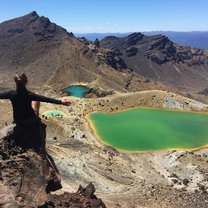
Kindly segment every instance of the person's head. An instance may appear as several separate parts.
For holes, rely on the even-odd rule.
[[[14,75],[14,80],[17,86],[18,85],[22,85],[26,86],[26,85],[28,81],[27,76],[23,73],[16,73],[15,77]]]

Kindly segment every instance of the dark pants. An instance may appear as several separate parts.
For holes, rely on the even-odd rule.
[[[37,117],[38,118],[34,118],[26,120],[20,121],[15,121],[16,125],[14,128],[12,136],[16,144],[21,147],[26,148],[33,148],[37,149],[41,148],[45,148],[46,130],[46,126],[45,124],[41,122],[41,119]]]

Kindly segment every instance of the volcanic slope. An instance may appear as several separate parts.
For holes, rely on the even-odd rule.
[[[43,16],[39,16],[36,12],[32,12],[27,15],[6,21],[0,24],[0,71],[1,75],[0,80],[0,89],[6,89],[10,88],[13,82],[13,74],[17,71],[21,71],[26,72],[30,80],[31,87],[44,90],[44,89],[52,86],[54,90],[59,90],[71,84],[82,82],[87,83],[90,85],[100,87],[106,89],[110,89],[122,91],[152,89],[163,89],[162,85],[146,82],[144,78],[127,70],[121,70],[122,66],[122,60],[117,60],[115,55],[107,50],[99,49],[94,45],[89,43],[89,42],[77,39],[72,33],[68,33],[65,29],[53,23],[51,23],[49,19]],[[121,62],[119,70],[117,66],[119,61]]]
[[[63,191],[72,191],[76,190],[79,184],[85,185],[92,180],[97,190],[96,195],[103,200],[107,207],[114,208],[118,207],[127,208],[143,207],[144,208],[156,208],[161,207],[168,208],[207,207],[208,201],[207,161],[208,151],[206,147],[194,152],[186,150],[170,150],[139,152],[123,152],[102,143],[93,132],[86,119],[86,114],[97,111],[100,112],[112,112],[138,106],[144,106],[191,111],[207,111],[208,105],[206,105],[170,92],[165,92],[156,90],[131,93],[122,93],[101,98],[77,99],[72,106],[68,107],[64,106],[56,106],[66,114],[63,118],[53,117],[49,117],[43,121],[47,124],[47,149],[49,153],[54,159],[60,171],[62,179]],[[41,111],[51,110],[52,106],[48,104],[41,107]]]
[[[166,37],[161,35],[147,36],[140,33],[133,33],[126,37],[120,38],[112,36],[107,37],[100,41],[100,46],[110,49],[115,53],[119,55],[125,62],[126,66],[139,74],[175,88],[188,92],[198,92],[207,87],[208,67],[208,51],[200,49],[189,47],[181,46],[176,44],[171,41]]]
[[[45,17],[40,17],[34,11],[26,16],[5,22],[0,25],[1,42],[0,57],[1,88],[8,88],[11,84],[11,72],[22,70],[32,77],[31,86],[40,88],[44,85],[58,90],[76,82],[84,82],[94,86],[99,86],[106,89],[112,88],[121,92],[144,90],[149,91],[133,93],[118,93],[102,98],[76,99],[71,106],[55,106],[51,104],[42,104],[41,113],[50,110],[57,109],[62,111],[67,115],[62,117],[42,118],[47,125],[47,150],[54,159],[61,174],[63,187],[62,191],[76,191],[79,184],[86,184],[92,180],[97,190],[97,195],[102,198],[107,207],[122,207],[126,208],[141,207],[151,208],[160,207],[174,208],[179,207],[207,207],[207,148],[198,151],[194,153],[190,151],[174,151],[125,153],[103,144],[96,138],[85,118],[85,114],[96,111],[102,111],[109,112],[139,106],[146,106],[186,110],[207,111],[207,105],[164,91],[150,91],[150,89],[165,89],[164,86],[144,78],[129,70],[128,63],[123,61],[121,55],[108,49],[98,48],[83,39],[79,40],[62,28],[52,23]],[[12,111],[8,109],[8,103],[1,100],[1,113],[0,124],[4,126],[5,120],[7,123]],[[8,30],[16,28],[9,37]],[[50,32],[50,27],[54,27],[54,31]],[[23,31],[17,29],[23,27]],[[149,60],[151,64],[155,62]]]

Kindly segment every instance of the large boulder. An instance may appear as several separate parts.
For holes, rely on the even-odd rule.
[[[34,148],[28,149],[17,146],[9,137],[7,137],[0,140],[0,208],[21,207],[27,208],[38,207],[46,208],[57,207],[66,207],[86,208],[90,207],[99,208],[105,208],[103,202],[94,195],[95,190],[93,185],[91,184],[85,188],[80,187],[77,193],[65,193],[58,195],[53,195],[52,192],[62,188],[59,173],[51,156],[47,152],[34,150]]]

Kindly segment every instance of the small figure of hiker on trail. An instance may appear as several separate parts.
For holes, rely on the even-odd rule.
[[[40,102],[46,102],[50,103],[66,105],[70,105],[72,103],[65,99],[59,100],[39,95],[27,90],[26,86],[28,82],[27,76],[23,73],[18,73],[14,76],[14,80],[16,84],[16,90],[12,90],[7,92],[0,92],[0,99],[8,99],[11,101],[13,109],[13,119],[14,127],[10,134],[5,135],[9,140],[13,142],[18,146],[24,149],[32,148],[42,154],[48,162],[49,166],[53,169],[55,169],[55,171],[59,176],[59,173],[50,155],[46,152],[45,148],[46,130],[46,125],[42,123],[39,117],[39,112]]]

